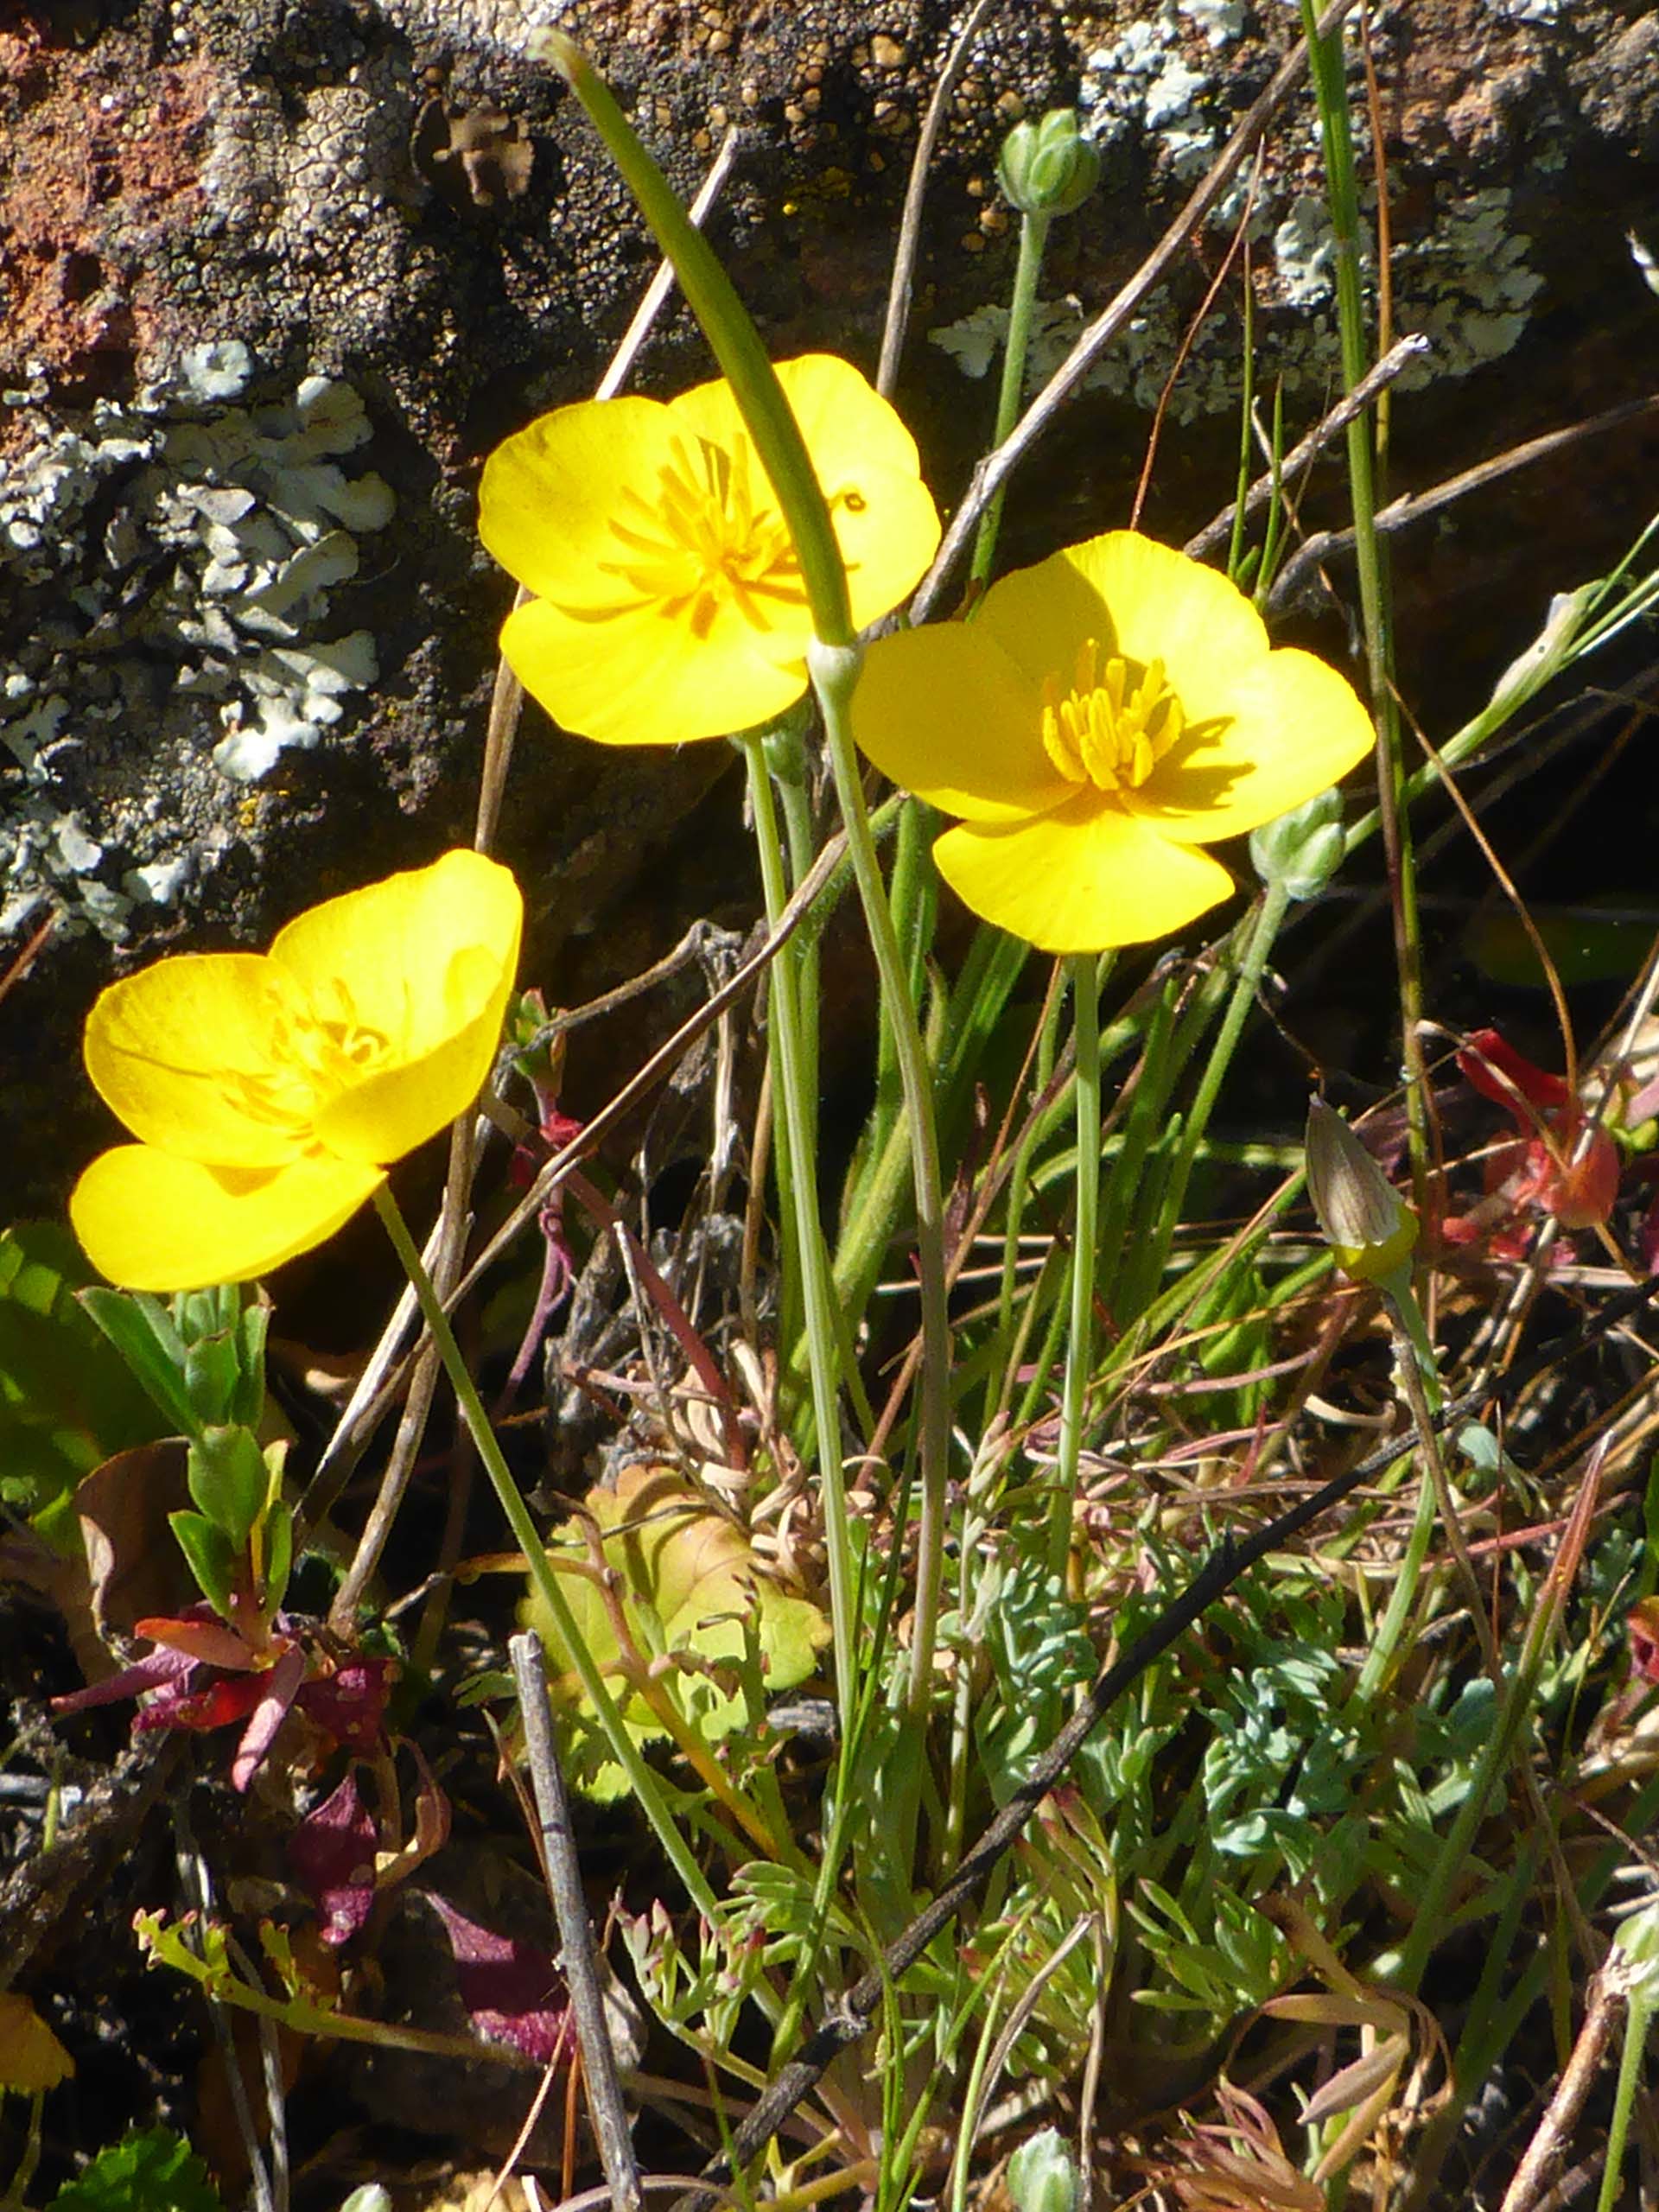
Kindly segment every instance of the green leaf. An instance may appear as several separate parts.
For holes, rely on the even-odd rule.
[[[198,1421],[205,1426],[218,1427],[227,1422],[240,1379],[238,1339],[234,1334],[228,1332],[200,1337],[188,1344],[182,1382]]]
[[[293,1562],[293,1516],[289,1508],[278,1498],[271,1503],[265,1524],[266,1555],[261,1602],[267,1618],[280,1610],[286,1594]]]
[[[162,1433],[192,1436],[200,1425],[183,1382],[185,1348],[164,1306],[149,1296],[94,1286],[79,1292],[79,1302],[118,1352],[128,1370],[162,1414],[168,1426]]]
[[[254,1434],[241,1426],[207,1427],[189,1447],[187,1472],[191,1497],[197,1507],[223,1533],[239,1553],[265,1508],[271,1491],[271,1474]]]
[[[236,1333],[239,1376],[231,1409],[231,1418],[251,1427],[257,1427],[265,1408],[265,1351],[270,1308],[262,1294],[251,1300],[239,1316]]]
[[[205,2165],[186,2140],[163,2126],[129,2136],[98,2154],[81,2175],[61,2189],[52,2201],[52,2212],[223,2212],[222,2201],[212,2185]]]
[[[690,1729],[707,1745],[763,1717],[743,1694],[740,1675],[749,1637],[758,1643],[767,1693],[791,1688],[811,1674],[830,1629],[821,1610],[806,1599],[788,1595],[763,1574],[742,1531],[671,1469],[641,1463],[622,1471],[613,1488],[595,1488],[585,1503],[601,1534],[605,1564],[615,1577],[626,1649],[605,1594],[588,1567],[587,1541],[579,1531],[548,1548],[550,1562],[560,1575],[576,1625],[601,1673],[613,1684],[630,1734],[641,1744],[669,1732],[634,1688],[649,1667]],[[555,1662],[569,1669],[571,1658],[533,1588],[520,1611],[524,1624],[537,1630]],[[596,1726],[571,1672],[552,1687],[566,1710]],[[584,1786],[596,1797],[615,1797],[625,1787],[620,1767],[607,1762]]]
[[[223,1531],[204,1515],[181,1510],[169,1515],[169,1522],[200,1588],[224,1620],[232,1619],[232,1599],[238,1562],[238,1552]]]
[[[85,1262],[71,1236],[53,1224],[26,1224],[0,1233],[0,1498],[60,1545],[76,1546],[69,1496],[80,1478],[116,1452],[156,1440],[166,1432],[147,1397],[76,1300],[76,1291],[89,1280]]]

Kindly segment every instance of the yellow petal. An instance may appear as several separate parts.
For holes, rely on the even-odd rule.
[[[847,571],[854,626],[861,630],[898,605],[924,575],[938,548],[941,528],[932,499],[921,480],[916,443],[893,409],[850,363],[831,354],[809,354],[775,365],[780,384],[801,430],[832,518]],[[747,435],[728,384],[716,379],[668,403],[674,419],[726,450]]]
[[[530,590],[569,605],[604,607],[634,596],[608,567],[624,550],[612,526],[636,499],[654,499],[662,471],[672,465],[676,429],[668,406],[643,397],[627,397],[565,406],[537,419],[494,450],[486,462],[480,493],[480,535],[500,565]]]
[[[252,1279],[323,1242],[354,1212],[384,1179],[378,1170],[334,1159],[310,1157],[270,1170],[214,1169],[143,1146],[128,1146],[105,1153],[86,1168],[70,1198],[71,1222],[92,1264],[112,1282],[133,1289],[167,1293]]]
[[[147,1143],[226,1166],[273,1166],[293,1156],[302,1137],[310,1087],[283,1045],[307,1010],[305,998],[282,969],[258,954],[176,955],[109,986],[99,997],[87,1019],[83,1046],[87,1072],[100,1095],[130,1130]],[[281,1100],[289,1112],[261,1112],[260,1098]]]
[[[1375,737],[1370,719],[1347,680],[1316,657],[1296,649],[1280,649],[1236,677],[1228,694],[1229,712],[1213,735],[1185,738],[1156,766],[1141,790],[1127,796],[1128,805],[1166,836],[1191,842],[1205,842],[1247,831],[1329,788],[1370,752]]]
[[[1041,744],[1041,696],[979,621],[942,625],[892,634],[870,646],[853,701],[853,728],[857,743],[889,779],[931,803],[972,822],[1011,822],[1052,809],[1076,788],[1056,773]]]
[[[74,2073],[74,2062],[48,2024],[40,2016],[31,2000],[16,1992],[0,1993],[0,2088],[33,2095],[52,2088]]]
[[[1015,824],[969,823],[947,832],[933,848],[941,874],[969,908],[983,918],[1051,953],[1088,952],[1160,938],[1224,899],[1234,887],[1225,870],[1203,853],[1166,841],[1117,807],[1090,793],[1050,813]]]
[[[430,1050],[416,1058],[373,1073],[336,1095],[319,1113],[315,1128],[319,1143],[346,1160],[388,1165],[427,1140],[472,1104],[488,1073],[499,1044],[504,1009],[513,971],[502,969],[493,957],[473,947],[453,955],[447,972],[435,973],[433,995],[441,1000],[465,999],[474,1011]]]
[[[1189,723],[1230,711],[1234,685],[1266,658],[1269,645],[1264,625],[1251,602],[1224,575],[1138,533],[1118,531],[1068,549],[1056,558],[1066,563],[1110,612],[1112,650],[1143,667],[1158,659]]]
[[[570,616],[541,599],[516,608],[502,628],[501,651],[522,683],[563,728],[599,742],[614,745],[674,744],[728,734],[767,720],[799,699],[808,685],[804,658],[810,636],[810,621],[802,609],[763,637],[729,607],[721,609],[706,639],[695,639],[685,624],[650,607],[600,620]]]
[[[498,1027],[518,960],[523,900],[512,872],[475,851],[457,848],[426,868],[397,873],[308,909],[280,931],[271,945],[270,960],[298,981],[317,1016],[354,1020],[385,1040],[378,1067],[418,1062],[479,1022]],[[467,1096],[476,1090],[496,1040],[493,1035]],[[429,1134],[466,1103],[465,1096],[423,1132]]]
[[[1112,649],[1112,615],[1096,588],[1066,552],[1058,553],[1032,567],[1011,572],[993,584],[973,619],[970,628],[996,641],[1039,692],[1047,678],[1058,678],[1064,690],[1071,687],[1079,647],[1092,638],[1105,652]]]

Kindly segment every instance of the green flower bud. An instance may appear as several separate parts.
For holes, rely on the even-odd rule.
[[[1004,194],[1014,207],[1025,215],[1051,217],[1075,213],[1098,183],[1101,164],[1096,147],[1081,131],[1075,109],[1058,109],[1048,111],[1038,124],[1022,120],[1008,133],[999,158],[999,177]]]
[[[1077,2165],[1058,2131],[1050,2126],[1029,2138],[1013,2153],[1006,2173],[1007,2192],[1016,2212],[1073,2212],[1078,2193]]]
[[[1344,1119],[1323,1100],[1315,1096],[1310,1103],[1304,1147],[1308,1190],[1322,1230],[1339,1266],[1351,1277],[1361,1281],[1384,1283],[1405,1267],[1417,1239],[1418,1221]]]
[[[1342,823],[1342,799],[1334,786],[1261,826],[1250,834],[1249,850],[1257,874],[1264,883],[1279,886],[1293,899],[1307,901],[1323,891],[1345,856],[1345,836]]]

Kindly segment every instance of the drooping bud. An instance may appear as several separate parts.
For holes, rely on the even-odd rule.
[[[1263,883],[1279,886],[1294,900],[1307,900],[1319,895],[1338,868],[1346,853],[1340,791],[1332,787],[1259,827],[1249,835],[1250,860]]]
[[[1075,109],[1050,110],[1038,123],[1021,121],[1008,134],[999,157],[999,177],[1004,194],[1015,210],[1027,216],[1051,217],[1075,213],[1093,191],[1100,178],[1100,156],[1095,145],[1081,130]]]
[[[1311,1100],[1304,1145],[1308,1189],[1322,1230],[1340,1268],[1357,1281],[1384,1284],[1405,1267],[1417,1239],[1419,1222],[1346,1122],[1323,1099]]]

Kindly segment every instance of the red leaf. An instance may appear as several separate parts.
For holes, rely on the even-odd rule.
[[[574,2031],[565,1984],[550,1958],[523,1941],[499,1936],[471,1922],[440,1896],[425,1893],[443,1926],[454,1959],[457,1989],[476,2032],[486,2040],[509,2044],[535,2062],[544,2065],[569,2058],[574,2048]]]
[[[289,1840],[287,1852],[296,1879],[319,1909],[321,1942],[333,1947],[343,1944],[362,1928],[374,1903],[377,1835],[374,1822],[363,1805],[350,1769],[335,1791],[304,1819]]]

